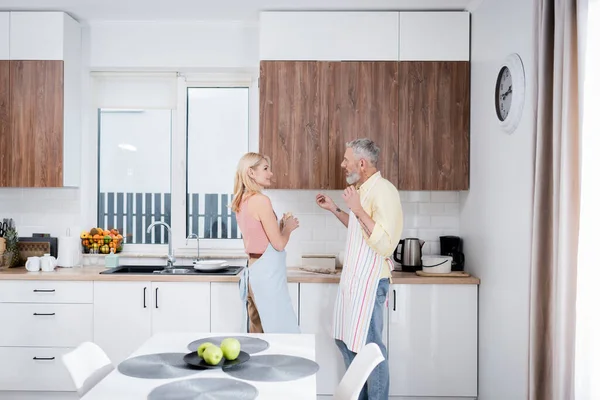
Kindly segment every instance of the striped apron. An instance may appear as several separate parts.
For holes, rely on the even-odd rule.
[[[385,265],[392,270],[393,265],[389,258],[379,255],[369,246],[364,238],[360,224],[355,215],[350,211],[345,253],[345,262],[343,267],[334,310],[333,337],[344,342],[348,349],[356,353],[365,345],[375,302],[376,294],[381,274],[381,270]],[[377,182],[377,180],[362,198],[366,198]]]

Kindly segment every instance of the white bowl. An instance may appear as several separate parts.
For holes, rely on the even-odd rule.
[[[198,261],[194,261],[194,268],[195,270],[204,271],[211,271],[223,269],[227,267],[227,261],[225,260],[202,260]]]
[[[424,272],[431,273],[451,273],[451,266],[453,258],[451,256],[435,255],[426,255],[422,257],[422,268]]]

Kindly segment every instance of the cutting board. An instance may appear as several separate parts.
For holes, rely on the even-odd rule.
[[[466,272],[462,271],[455,271],[448,273],[430,273],[422,271],[416,271],[417,276],[430,277],[458,277],[463,278],[470,277],[470,274]]]

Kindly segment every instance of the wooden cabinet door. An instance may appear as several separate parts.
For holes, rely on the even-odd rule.
[[[12,158],[9,149],[12,149],[12,140],[10,122],[10,61],[0,61],[0,187],[4,187],[9,186],[9,178],[12,174]]]
[[[325,62],[305,61],[261,61],[260,68],[260,131],[259,148],[261,153],[271,157],[274,175],[272,188],[287,189],[327,189],[329,180],[328,171],[327,94],[330,63]]]
[[[398,94],[398,62],[376,61],[378,62],[333,62],[329,107],[329,167],[330,189],[343,189],[348,186],[341,165],[346,147],[345,142],[364,137],[374,140],[381,150],[378,165],[383,177],[398,186]]]
[[[10,96],[11,100],[10,115],[10,130],[11,144],[3,150],[13,170],[8,175],[8,186],[17,187],[61,187],[63,183],[63,61],[10,61]]]
[[[467,190],[469,186],[469,120],[470,116],[469,77],[469,63],[465,61],[401,61],[399,65],[400,106],[399,123],[399,153],[403,156],[399,157],[399,190]]]

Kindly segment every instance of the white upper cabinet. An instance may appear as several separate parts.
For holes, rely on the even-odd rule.
[[[393,61],[398,60],[398,12],[262,12],[260,16],[260,60],[327,60],[331,61],[348,60],[378,60]]]
[[[399,25],[399,61],[470,61],[470,12],[400,12]]]
[[[10,12],[0,12],[0,60],[9,60],[9,49],[10,45],[9,44],[10,16]]]
[[[80,33],[73,31],[74,27],[78,30],[80,25],[64,12],[10,12],[10,59],[15,60],[66,60],[69,55],[69,47],[72,40],[80,40]]]

